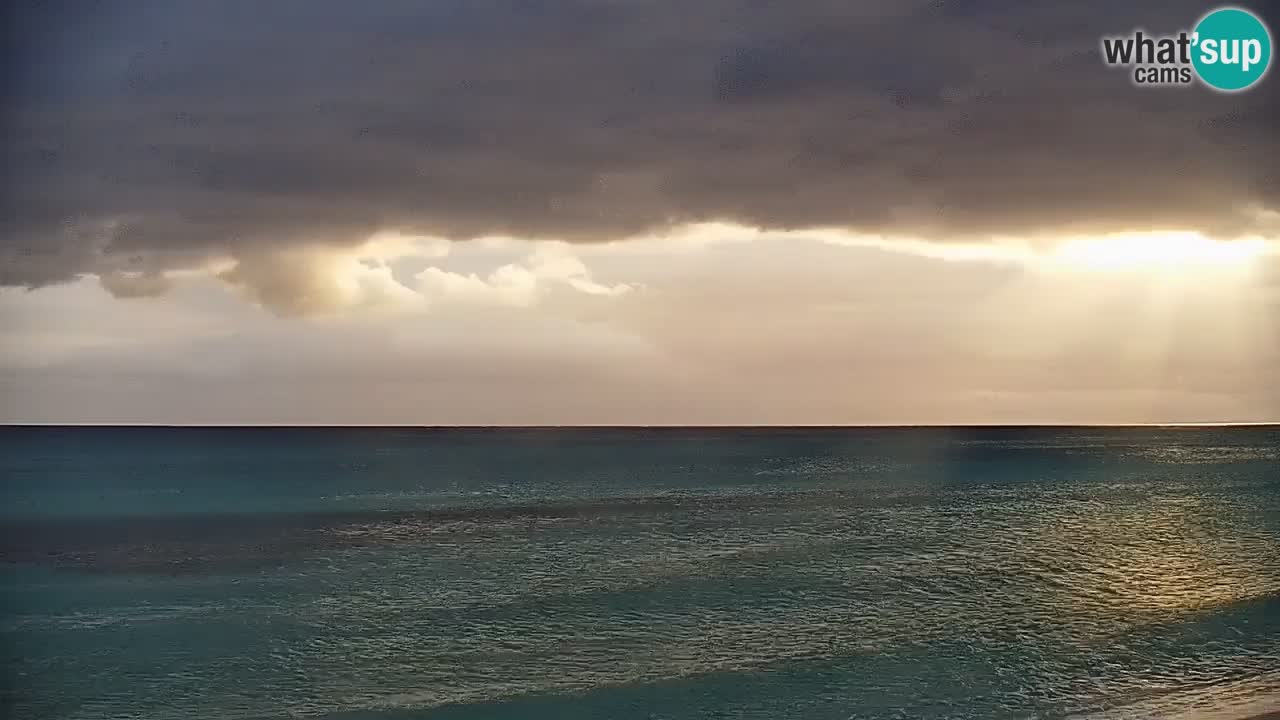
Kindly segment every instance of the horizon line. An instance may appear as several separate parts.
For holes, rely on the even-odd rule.
[[[481,430],[534,430],[615,429],[619,430],[744,429],[815,429],[1027,429],[1152,428],[1243,428],[1280,427],[1280,421],[1264,421],[1159,422],[1137,423],[904,423],[838,424],[682,424],[674,423],[652,424],[629,424],[613,423],[591,424],[443,424],[377,423],[193,423],[101,422],[0,422],[1,428],[122,428],[207,429],[362,429]]]

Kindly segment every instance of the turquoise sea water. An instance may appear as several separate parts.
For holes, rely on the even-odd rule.
[[[1280,429],[1018,429],[540,430],[12,428],[0,430],[0,658],[3,662],[0,715],[17,718],[890,718],[1235,717],[1280,708]]]

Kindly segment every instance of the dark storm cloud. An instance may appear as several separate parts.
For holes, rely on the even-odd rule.
[[[1201,88],[1134,89],[1123,70],[1104,68],[1096,54],[1101,35],[1187,29],[1208,7],[1199,3],[831,1],[793,2],[556,2],[56,3],[19,0],[10,4],[5,48],[0,283],[38,287],[94,271],[127,296],[163,290],[160,272],[228,257],[248,262],[277,247],[354,244],[376,230],[390,228],[462,238],[493,233],[587,241],[609,239],[690,221],[725,220],[767,227],[839,226],[937,239],[1172,227],[1235,235],[1275,227],[1258,208],[1280,209],[1280,100],[1275,76],[1250,92],[1224,96]]]

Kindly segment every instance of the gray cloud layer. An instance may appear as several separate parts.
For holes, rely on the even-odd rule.
[[[1180,227],[1229,234],[1275,229],[1258,209],[1280,210],[1280,87],[1273,76],[1251,92],[1225,96],[1200,88],[1139,89],[1097,58],[1098,38],[1142,27],[1155,33],[1187,29],[1208,7],[1199,3],[1038,2],[883,0],[875,2],[508,1],[61,4],[20,0],[10,4],[5,58],[0,230],[0,285],[41,286],[93,271],[120,296],[155,293],[167,286],[158,273],[228,256],[249,263],[275,247],[355,243],[377,229],[394,228],[461,238],[496,233],[586,241],[615,238],[683,222],[721,219],[768,227],[835,225],[944,240],[991,235]]]

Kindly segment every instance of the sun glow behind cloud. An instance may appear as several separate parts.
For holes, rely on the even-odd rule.
[[[1264,239],[1257,237],[1233,240],[1216,240],[1194,232],[1120,234],[1069,240],[1058,245],[1050,255],[1053,262],[1076,268],[1099,270],[1176,270],[1197,271],[1206,269],[1247,267],[1268,253],[1269,245]]]
[[[590,265],[630,257],[663,257],[677,267],[696,254],[710,252],[730,256],[765,247],[779,256],[809,243],[848,248],[851,263],[860,249],[878,250],[893,256],[915,256],[952,263],[1006,266],[1044,273],[1121,273],[1138,279],[1145,277],[1179,287],[1211,281],[1213,285],[1241,284],[1265,256],[1276,254],[1276,243],[1257,236],[1220,240],[1192,231],[1125,233],[1056,238],[992,238],[984,242],[957,242],[863,233],[837,228],[772,230],[727,223],[697,223],[670,229],[663,233],[604,243],[573,243],[494,236],[459,244],[440,237],[407,235],[388,230],[373,235],[361,244],[343,249],[320,245],[211,262],[201,271],[172,271],[153,277],[143,276],[145,292],[120,292],[115,276],[99,278],[105,289],[123,298],[160,294],[192,275],[210,274],[228,283],[253,302],[283,316],[431,305],[442,298],[492,300],[500,304],[531,305],[553,284],[589,295],[614,296],[633,288],[624,263],[614,275],[614,285],[594,281]],[[458,271],[449,266],[457,251],[475,247],[501,250],[502,262]],[[416,266],[412,273],[395,271],[405,263]]]
[[[825,228],[773,231],[721,223],[690,226],[669,239],[699,237],[704,245],[713,242],[794,239],[813,239],[839,246],[870,248],[954,262],[1006,263],[1051,270],[1093,271],[1118,271],[1167,275],[1173,272],[1196,273],[1229,269],[1247,269],[1268,255],[1280,253],[1276,243],[1258,236],[1229,239],[1217,239],[1192,231],[1127,232],[1074,237],[1044,238],[997,237],[983,242],[955,242],[932,239],[859,233],[840,228]]]

